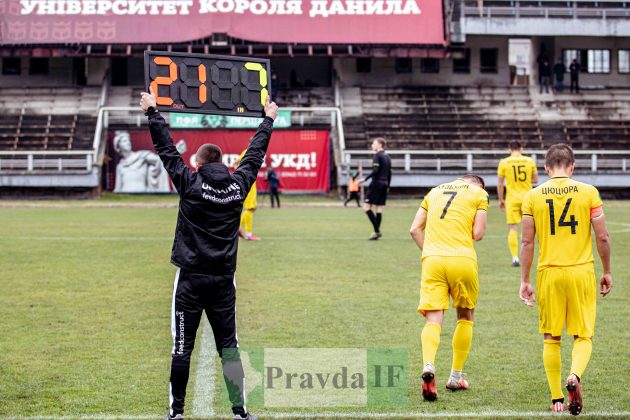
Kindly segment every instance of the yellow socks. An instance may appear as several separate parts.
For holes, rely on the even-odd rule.
[[[591,356],[592,348],[592,342],[590,338],[577,338],[574,342],[572,354],[572,360],[571,373],[576,375],[581,378],[589,362]]]
[[[253,228],[253,212],[249,210],[245,209],[242,213],[241,218],[241,226],[244,226],[244,230],[246,234],[248,234],[252,232]]]
[[[509,230],[508,237],[508,243],[510,252],[513,259],[517,257],[518,257],[518,235],[517,231]]]
[[[466,320],[458,320],[452,341],[453,353],[452,370],[460,372],[462,371],[471,347],[473,332],[473,322]]]
[[[433,322],[427,322],[424,327],[421,334],[421,341],[423,357],[423,365],[426,365],[428,363],[435,365],[435,358],[440,342],[441,325]]]
[[[563,398],[561,371],[561,342],[553,339],[544,339],[543,360],[552,400]]]

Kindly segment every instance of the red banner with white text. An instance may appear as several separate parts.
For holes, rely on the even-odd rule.
[[[277,43],[372,44],[410,44],[441,45],[445,42],[442,0],[0,0],[0,44],[8,45],[23,44],[66,44],[70,43],[139,44],[180,43],[206,38],[215,33],[224,33],[239,39],[258,42]]]
[[[278,130],[273,133],[264,164],[258,175],[257,186],[260,191],[269,190],[266,178],[267,168],[272,167],[280,179],[280,190],[295,192],[325,192],[329,190],[330,178],[329,133],[323,130]],[[167,193],[172,191],[172,186],[153,148],[148,130],[109,131],[107,153],[111,160],[109,161],[105,188],[110,191],[125,193]],[[194,155],[198,148],[205,143],[217,144],[223,151],[223,162],[228,166],[232,166],[242,151],[245,150],[254,131],[250,130],[172,130],[171,135],[186,164],[192,169],[194,165]]]

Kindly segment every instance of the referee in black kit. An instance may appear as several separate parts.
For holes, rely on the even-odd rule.
[[[231,175],[222,161],[222,150],[212,143],[201,146],[196,153],[196,171],[189,170],[173,143],[164,119],[156,110],[156,100],[155,93],[141,93],[140,106],[149,119],[149,127],[154,147],[180,196],[179,209],[171,260],[178,267],[175,279],[171,319],[173,341],[172,360],[170,378],[170,409],[167,419],[183,419],[187,383],[189,375],[190,359],[198,327],[204,310],[213,330],[216,346],[222,362],[223,372],[235,419],[257,419],[246,411],[244,389],[244,374],[238,350],[235,307],[235,277],[238,241],[238,232],[243,202],[256,178],[265,156],[271,135],[273,122],[278,113],[278,106],[268,98],[264,108],[265,118],[250,142],[248,149],[235,172]]]
[[[375,153],[372,166],[372,170],[368,176],[358,181],[362,183],[371,178],[372,180],[366,195],[363,209],[367,215],[374,228],[374,232],[369,238],[369,240],[377,240],[382,236],[380,229],[382,218],[382,210],[386,203],[387,195],[391,180],[391,159],[385,152],[385,139],[381,138],[375,138],[371,144],[371,148]],[[376,214],[371,210],[374,205]]]

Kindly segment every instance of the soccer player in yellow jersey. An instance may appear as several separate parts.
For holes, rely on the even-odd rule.
[[[566,334],[574,336],[571,370],[565,382],[568,393],[568,411],[575,416],[582,411],[581,379],[591,356],[595,322],[597,289],[591,239],[591,227],[595,234],[597,248],[603,267],[603,274],[600,280],[600,292],[603,297],[611,291],[612,279],[610,259],[611,248],[600,197],[596,187],[570,179],[574,169],[574,154],[567,144],[556,144],[547,151],[544,167],[551,179],[527,193],[523,202],[522,265],[521,272],[520,299],[530,307],[535,300],[534,290],[530,283],[530,272],[534,251],[534,236],[538,235],[539,255],[537,267],[536,292],[538,296],[539,330],[544,336],[543,360],[552,400],[551,411],[558,412],[564,410],[564,398],[561,379],[561,335],[566,322]]]
[[[239,233],[244,239],[248,240],[257,241],[261,239],[253,234],[253,223],[254,213],[257,208],[257,193],[256,182],[254,182],[243,204],[243,210],[241,216],[241,223]],[[237,168],[246,151],[245,149],[235,162],[233,168]]]
[[[522,219],[521,207],[523,198],[528,191],[532,189],[532,184],[538,183],[538,175],[536,165],[533,159],[522,155],[522,146],[520,142],[516,141],[512,141],[509,145],[510,156],[501,160],[498,167],[498,179],[497,188],[500,210],[506,213],[506,218],[508,226],[508,244],[512,259],[512,265],[516,267],[520,265],[518,254],[518,225]],[[505,195],[504,186],[508,187]]]
[[[468,383],[463,377],[462,371],[472,343],[473,315],[478,295],[478,277],[477,258],[473,243],[482,239],[486,229],[489,200],[483,179],[475,175],[467,175],[452,182],[440,185],[432,189],[423,200],[410,229],[411,236],[422,251],[422,268],[419,306],[417,311],[424,316],[426,321],[421,336],[421,341],[424,367],[422,377],[422,392],[425,400],[432,401],[437,400],[437,391],[435,385],[435,358],[440,341],[441,325],[451,297],[457,312],[457,325],[452,339],[453,353],[452,368],[446,387],[454,391],[468,389]]]

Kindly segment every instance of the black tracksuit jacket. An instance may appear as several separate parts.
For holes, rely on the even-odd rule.
[[[235,172],[230,174],[227,167],[221,162],[205,164],[194,173],[187,167],[173,142],[164,119],[157,111],[149,115],[149,127],[154,147],[180,196],[179,209],[171,260],[174,265],[182,269],[204,274],[225,275],[233,274],[236,268],[238,241],[238,232],[243,202],[256,178],[267,150],[272,131],[273,119],[266,117],[251,140],[247,151]]]

